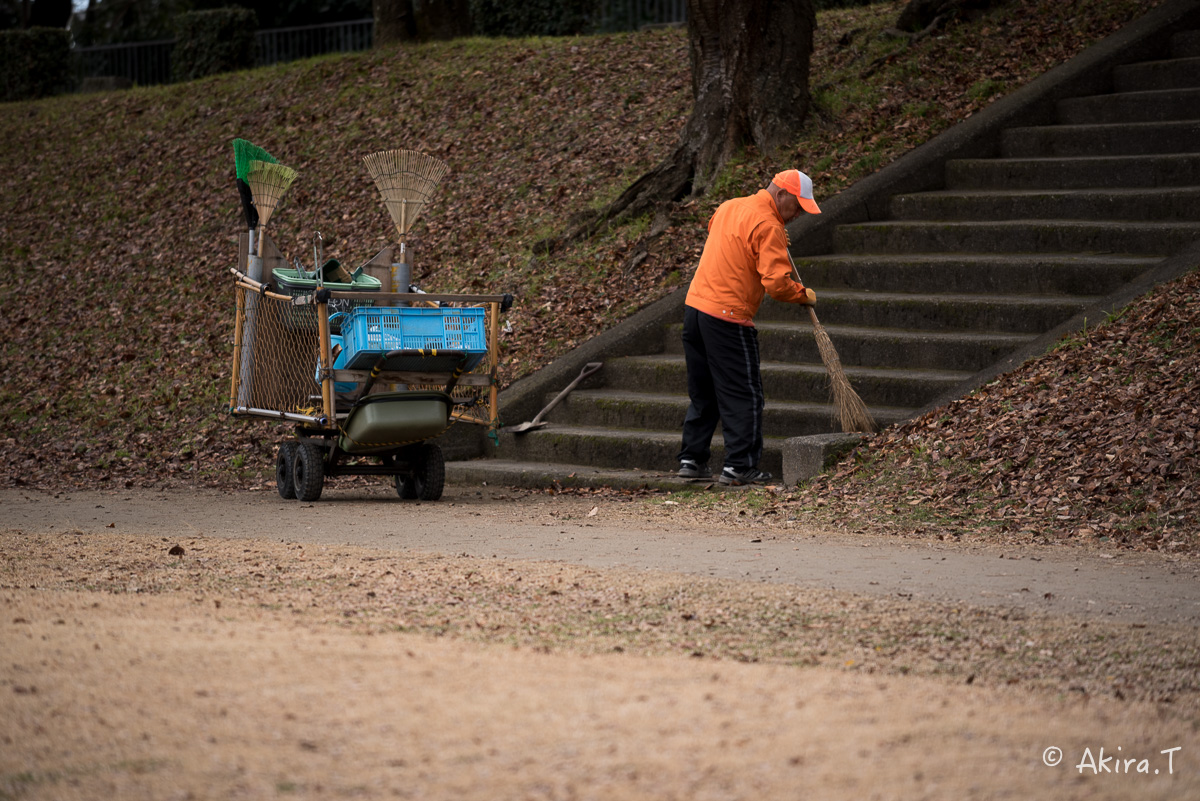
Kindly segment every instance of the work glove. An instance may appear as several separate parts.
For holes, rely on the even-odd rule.
[[[814,306],[816,303],[816,293],[810,288],[804,288],[804,297],[796,301],[798,304],[803,305]]]

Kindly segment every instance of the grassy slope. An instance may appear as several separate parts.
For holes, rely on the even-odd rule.
[[[241,225],[229,142],[239,136],[253,140],[301,173],[273,222],[283,250],[311,262],[310,236],[320,229],[331,254],[352,265],[367,259],[390,238],[391,224],[360,160],[364,154],[390,147],[418,148],[447,160],[453,171],[418,225],[416,274],[427,290],[515,291],[504,379],[524,374],[687,281],[702,239],[703,222],[717,201],[758,188],[782,164],[803,166],[814,176],[820,197],[829,196],[1153,7],[1155,0],[1013,0],[995,11],[914,44],[877,35],[897,18],[900,2],[821,14],[812,74],[816,110],[790,150],[770,160],[750,151],[730,165],[708,196],[674,211],[668,232],[650,246],[650,257],[633,269],[623,267],[649,225],[641,219],[548,261],[531,258],[532,243],[560,229],[571,213],[604,203],[671,149],[690,105],[684,32],[662,31],[589,38],[450,42],[319,59],[164,88],[9,105],[0,119],[0,204],[0,293],[11,327],[0,352],[0,439],[6,455],[0,483],[48,486],[242,481],[240,466],[269,466],[275,435],[269,425],[234,423],[225,416],[233,309],[227,274]]]

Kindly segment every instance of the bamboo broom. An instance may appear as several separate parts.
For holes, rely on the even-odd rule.
[[[876,423],[861,399],[853,389],[830,337],[818,319],[813,305],[807,305],[814,329],[814,335],[822,361],[829,376],[836,416],[844,432],[856,432],[873,433],[879,430]],[[789,250],[788,255],[796,282],[803,284],[794,261]]]
[[[245,179],[250,188],[257,213],[259,227],[265,228],[283,196],[295,180],[297,173],[293,169],[279,163],[260,160],[252,160]],[[262,258],[263,237],[259,235],[257,255]]]

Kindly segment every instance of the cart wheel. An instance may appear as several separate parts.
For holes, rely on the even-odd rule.
[[[418,466],[411,477],[397,476],[395,481],[398,495],[403,499],[418,499],[426,501],[435,501],[440,499],[444,489],[445,473],[444,458],[441,448],[435,444],[421,446],[421,452],[418,458]]]
[[[278,492],[282,499],[296,499],[295,485],[293,477],[293,464],[297,446],[295,442],[288,441],[281,444],[278,451],[276,467],[276,480]]]
[[[416,499],[418,497],[417,480],[415,477],[410,477],[399,475],[395,476],[395,484],[397,493],[400,498],[406,500]]]
[[[319,500],[323,487],[324,475],[322,450],[317,446],[310,443],[302,443],[297,446],[292,464],[292,473],[295,495],[299,500],[307,502]]]

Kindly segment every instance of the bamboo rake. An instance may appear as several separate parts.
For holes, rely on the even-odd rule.
[[[391,268],[392,290],[408,292],[411,284],[411,264],[408,259],[405,238],[437,186],[450,170],[445,163],[431,156],[410,150],[389,150],[371,154],[363,158],[398,232],[399,253]]]
[[[436,158],[416,151],[406,150],[389,150],[368,155],[364,159],[370,174],[380,192],[385,205],[397,229],[402,242],[440,182],[449,171],[448,165]]]

